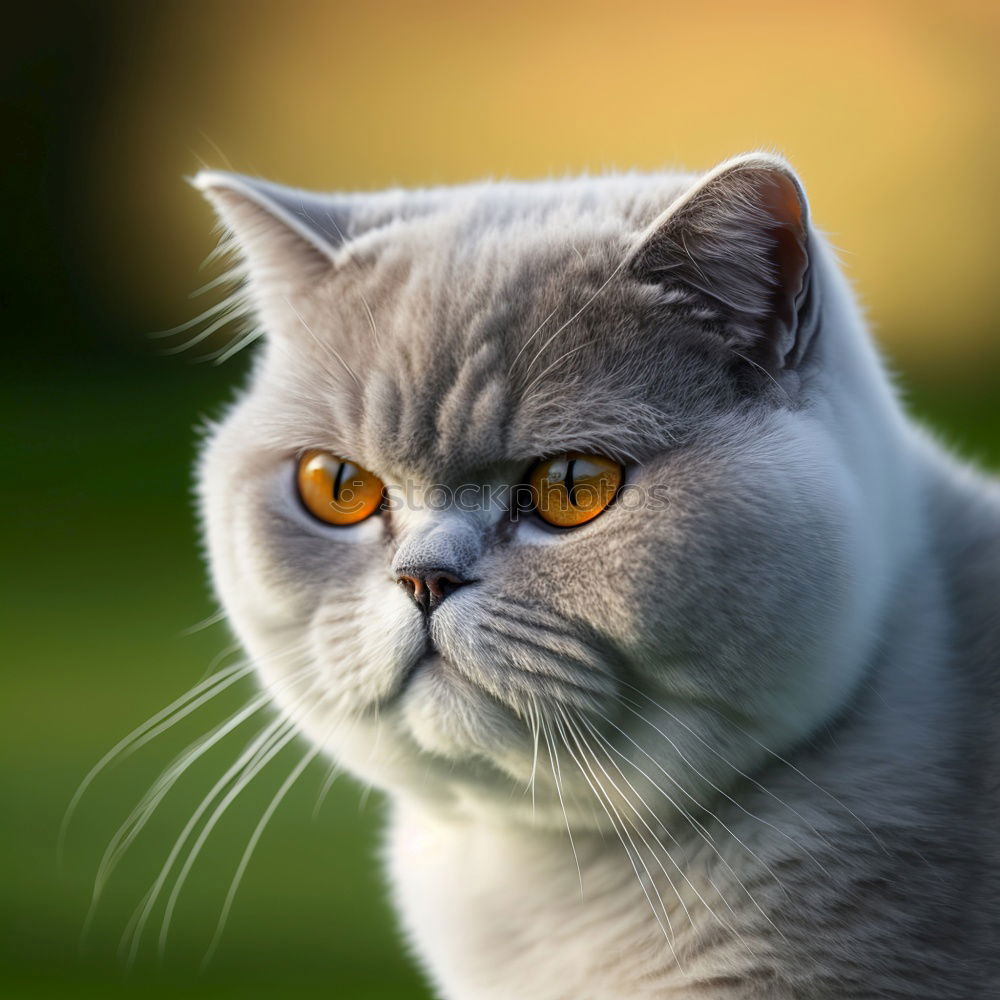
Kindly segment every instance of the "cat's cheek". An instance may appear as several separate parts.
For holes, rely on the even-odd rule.
[[[373,710],[395,697],[426,648],[426,635],[421,614],[401,589],[373,570],[366,576],[359,576],[350,590],[332,589],[317,609],[309,626],[311,648],[329,704],[345,716]]]
[[[229,434],[224,430],[206,452],[203,469],[204,478],[202,511],[204,528],[211,554],[216,589],[238,631],[280,630],[304,621],[309,614],[310,574],[298,572],[295,559],[290,557],[289,541],[293,542],[301,535],[289,519],[287,498],[273,470],[263,477],[241,476],[233,447],[227,445]],[[244,488],[236,490],[231,487],[234,480],[244,482]]]
[[[338,527],[319,523],[299,503],[290,486],[288,471],[283,465],[274,468],[262,483],[233,498],[221,509],[209,512],[209,539],[220,538],[221,562],[226,593],[235,593],[257,620],[272,622],[277,625],[305,624],[331,590],[341,589],[347,598],[354,597],[360,576],[369,570],[372,549],[382,540],[384,529],[380,518],[374,516],[356,525]]]

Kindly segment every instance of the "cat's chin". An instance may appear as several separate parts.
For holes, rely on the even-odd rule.
[[[483,756],[495,763],[503,764],[504,748],[509,748],[519,758],[523,756],[524,726],[516,717],[473,683],[439,653],[425,655],[414,668],[398,698],[398,710],[401,721],[416,744],[427,753],[454,760],[467,759],[470,755]]]

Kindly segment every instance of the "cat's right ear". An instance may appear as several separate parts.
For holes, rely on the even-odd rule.
[[[334,197],[314,194],[227,172],[202,170],[190,182],[210,201],[243,260],[255,297],[288,297],[332,269],[334,253],[343,242],[348,220]]]

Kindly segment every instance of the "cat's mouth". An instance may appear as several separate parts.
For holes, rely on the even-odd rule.
[[[427,672],[443,669],[447,663],[446,659],[428,634],[424,650],[404,672],[397,689],[391,700],[395,700],[404,696],[416,677]]]
[[[394,692],[382,706],[401,704],[418,686],[425,690],[475,691],[477,696],[496,702],[495,696],[485,689],[444,654],[428,636],[424,650],[403,673]]]

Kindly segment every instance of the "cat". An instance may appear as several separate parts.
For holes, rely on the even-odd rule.
[[[321,196],[214,170],[193,179],[215,208],[239,260],[251,339],[261,338],[248,387],[207,437],[198,472],[211,575],[228,618],[280,712],[322,753],[388,796],[383,857],[401,926],[439,996],[451,1000],[962,998],[997,996],[1000,912],[997,718],[1000,653],[1000,492],[996,483],[950,456],[906,416],[828,244],[812,224],[803,185],[783,158],[752,152],[701,174],[634,174]]]

